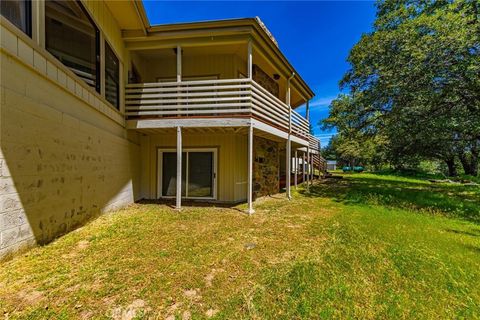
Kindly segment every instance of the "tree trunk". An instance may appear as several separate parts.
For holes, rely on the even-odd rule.
[[[471,163],[471,175],[474,176],[478,176],[479,164],[479,160],[480,149],[478,143],[478,139],[476,143],[475,143],[471,149],[472,156]]]
[[[459,158],[463,168],[464,172],[464,173],[468,175],[470,170],[470,166],[467,155],[466,155],[465,151],[463,151],[459,153]]]
[[[472,146],[470,151],[470,155],[466,156],[468,155],[464,152],[461,152],[459,155],[460,160],[462,164],[462,166],[466,175],[476,176],[478,175],[479,155],[479,150],[475,144],[474,146]]]
[[[479,155],[480,151],[475,145],[473,148],[472,146],[471,152],[470,171],[470,175],[474,176],[478,176],[479,159]]]
[[[452,157],[445,160],[445,161],[447,165],[448,169],[448,176],[452,177],[457,176],[457,170],[455,164],[454,157]]]

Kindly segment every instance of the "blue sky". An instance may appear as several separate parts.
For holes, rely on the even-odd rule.
[[[334,132],[322,132],[317,124],[322,119],[328,116],[328,106],[331,100],[339,93],[338,82],[348,68],[346,61],[350,48],[359,40],[362,34],[370,31],[375,17],[374,1],[192,1],[151,1],[145,0],[144,5],[151,24],[159,24],[233,18],[253,17],[259,16],[277,40],[282,51],[289,60],[314,91],[317,95],[311,102],[311,116],[315,134],[325,146]],[[304,114],[304,107],[296,110]]]

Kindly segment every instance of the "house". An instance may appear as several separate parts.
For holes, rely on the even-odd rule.
[[[337,169],[337,161],[335,160],[326,160],[327,168],[325,169],[329,170],[333,170],[332,171]]]
[[[179,210],[183,199],[224,203],[248,202],[248,213],[253,213],[253,200],[257,197],[279,192],[280,180],[285,179],[286,194],[290,198],[290,187],[299,181],[312,179],[323,160],[319,155],[319,142],[309,133],[308,104],[314,93],[284,56],[272,35],[259,18],[200,22],[150,26],[140,0],[114,1],[15,0],[1,2],[1,15],[0,226],[0,256],[31,245],[46,243],[104,212],[119,208],[141,199],[173,199]],[[297,113],[294,108],[307,103],[307,119]]]

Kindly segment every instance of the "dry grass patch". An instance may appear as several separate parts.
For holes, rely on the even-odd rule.
[[[47,246],[35,248],[23,256],[4,263],[0,275],[0,280],[6,284],[0,288],[3,311],[12,316],[29,314],[35,317],[66,315],[73,317],[91,317],[104,316],[116,318],[122,315],[128,318],[131,314],[188,317],[215,317],[221,312],[224,302],[249,290],[258,280],[258,270],[268,266],[296,259],[309,253],[311,249],[309,242],[323,240],[317,237],[305,238],[309,222],[316,217],[325,215],[328,211],[318,209],[304,216],[298,213],[298,202],[289,202],[283,198],[263,199],[258,205],[255,216],[247,216],[242,211],[242,206],[235,208],[186,207],[179,213],[165,206],[151,204],[135,205],[123,210],[103,216],[84,227],[57,240]],[[18,304],[17,292],[23,292],[28,286],[43,299],[25,299],[24,303]]]
[[[256,214],[249,216],[243,213],[244,205],[234,208],[188,207],[178,213],[166,206],[153,204],[139,204],[104,216],[46,246],[36,248],[1,265],[0,272],[0,310],[11,318],[52,319],[138,319],[143,318],[166,319],[208,319],[377,318],[479,318],[480,302],[480,230],[475,217],[471,218],[479,199],[479,191],[447,188],[438,192],[454,192],[451,200],[435,194],[416,203],[408,203],[411,190],[431,190],[426,182],[365,175],[331,184],[318,184],[308,193],[301,189],[291,202],[281,197],[263,199],[256,203]],[[468,217],[472,222],[435,216],[425,213],[426,206],[441,213],[448,209],[459,213],[458,217]],[[469,191],[469,202],[462,201],[459,195]],[[444,199],[436,208],[433,199]]]

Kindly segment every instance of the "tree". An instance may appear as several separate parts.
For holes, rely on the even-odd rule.
[[[338,156],[336,151],[331,142],[325,146],[321,148],[321,154],[324,159],[331,160],[337,160]],[[333,137],[332,139],[334,139]]]
[[[439,159],[447,164],[451,175],[455,174],[455,157],[459,158],[466,174],[477,175],[480,147],[480,30],[478,18],[479,4],[478,0],[456,1],[402,0],[385,0],[377,3],[377,16],[373,32],[365,35],[352,49],[348,58],[351,67],[342,80],[341,87],[348,90],[350,94],[339,96],[331,105],[329,118],[322,123],[327,126],[336,126],[341,134],[351,134],[352,130],[366,136],[382,136],[387,143],[388,158],[401,164],[406,159]]]

